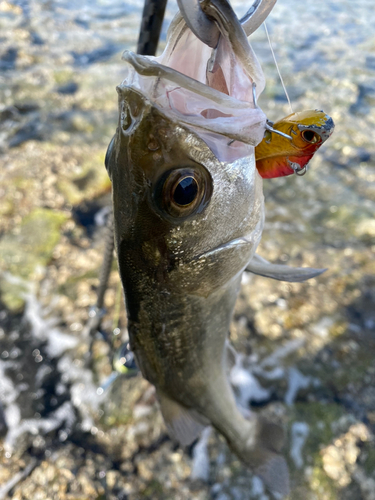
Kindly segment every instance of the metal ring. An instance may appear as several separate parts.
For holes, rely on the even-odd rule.
[[[246,14],[239,20],[247,36],[249,36],[263,23],[270,13],[276,3],[277,0],[255,0],[254,4],[250,8]]]
[[[200,0],[177,0],[178,5],[182,15],[186,23],[193,33],[204,43],[212,48],[216,48],[220,35],[220,31],[216,23],[202,11],[200,4]],[[262,24],[269,14],[274,6],[277,0],[256,0],[246,14],[241,18],[240,22],[247,36],[249,36]],[[228,3],[227,0],[211,0],[216,4],[222,2]]]
[[[182,15],[187,25],[197,38],[207,45],[212,48],[216,47],[220,36],[220,32],[215,22],[211,19],[202,11],[199,0],[177,0],[178,5]]]

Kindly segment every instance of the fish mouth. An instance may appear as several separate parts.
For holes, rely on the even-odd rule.
[[[240,26],[239,39],[232,40],[222,35],[214,51],[200,40],[187,26],[181,14],[177,14],[169,29],[168,42],[162,55],[152,59],[127,51],[123,52],[123,59],[128,63],[126,78],[121,86],[130,86],[146,95],[150,102],[171,119],[187,127],[202,138],[221,162],[253,155],[253,147],[263,139],[266,122],[266,116],[256,103],[253,95],[259,96],[265,86],[265,79],[258,60]],[[229,30],[228,20],[224,20],[221,29],[225,31]]]
[[[249,247],[253,250],[252,251],[245,265],[246,265],[254,255],[261,238],[263,229],[264,221],[264,217],[260,217],[260,218],[253,229],[241,236],[232,239],[226,242],[222,243],[215,247],[197,256],[191,260],[196,260],[209,257],[215,256],[219,253],[234,250],[243,250]]]
[[[234,250],[241,250],[251,247],[254,254],[255,252],[261,236],[257,237],[250,235],[248,236],[243,236],[230,240],[215,247],[207,251],[200,254],[192,259],[194,261],[215,257],[220,253],[229,251]],[[248,260],[250,260],[252,256],[250,256]],[[245,265],[248,263],[247,261]]]

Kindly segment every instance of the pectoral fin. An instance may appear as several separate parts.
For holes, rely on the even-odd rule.
[[[328,269],[318,269],[306,267],[302,268],[283,265],[273,264],[257,254],[256,253],[246,268],[246,271],[262,276],[281,281],[292,282],[301,282],[315,277],[326,271]]]
[[[195,411],[187,408],[183,406],[160,391],[158,391],[157,394],[161,410],[168,432],[173,440],[178,441],[181,445],[186,446],[194,442],[202,431],[209,423],[206,419]]]

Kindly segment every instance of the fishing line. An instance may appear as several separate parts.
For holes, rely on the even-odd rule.
[[[291,113],[293,113],[293,110],[291,102],[285,85],[278,65],[276,58],[271,41],[267,27],[266,22],[263,22],[263,23],[268,40],[270,48],[275,64],[280,80],[286,96],[288,102],[290,107]]]

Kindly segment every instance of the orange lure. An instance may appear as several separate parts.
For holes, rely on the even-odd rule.
[[[311,158],[320,147],[330,136],[333,132],[334,128],[334,123],[331,117],[319,110],[308,110],[294,113],[272,124],[272,128],[292,137],[289,139],[267,130],[264,139],[255,147],[256,166],[260,175],[264,178],[271,178],[285,176],[295,173],[302,175],[305,173],[307,165]]]

